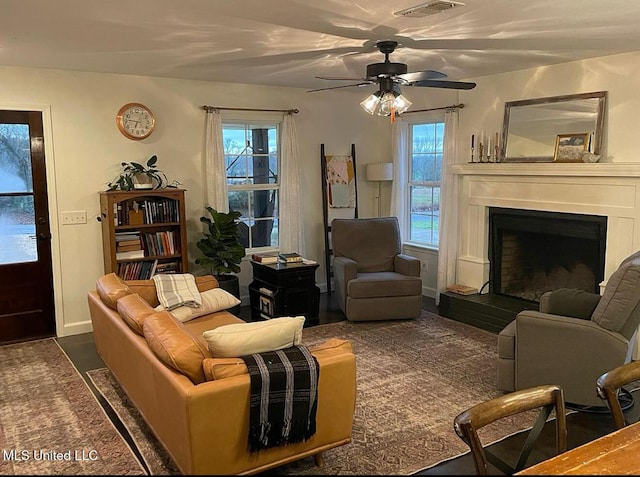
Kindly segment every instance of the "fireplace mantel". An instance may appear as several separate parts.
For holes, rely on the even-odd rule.
[[[640,177],[640,163],[474,163],[454,164],[451,171],[457,175],[484,175],[507,176],[545,176],[568,177]]]
[[[488,239],[488,211],[490,207],[496,207],[594,215],[607,217],[607,229],[604,284],[622,260],[640,248],[640,163],[459,163],[452,166],[452,171],[457,180],[459,204],[459,245],[457,258],[456,283],[480,288],[489,280]]]

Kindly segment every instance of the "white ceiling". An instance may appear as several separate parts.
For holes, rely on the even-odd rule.
[[[54,68],[85,71],[310,88],[319,88],[350,83],[314,79],[315,75],[363,78],[367,64],[383,61],[384,57],[374,48],[377,40],[394,39],[401,45],[391,56],[391,61],[407,63],[410,72],[429,69],[444,72],[452,81],[591,57],[640,50],[640,0],[463,0],[466,5],[423,18],[395,17],[394,12],[424,3],[420,0],[369,0],[351,1],[329,0],[137,0],[0,0],[0,65]]]

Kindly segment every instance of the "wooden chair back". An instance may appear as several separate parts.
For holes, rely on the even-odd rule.
[[[470,448],[478,475],[488,475],[489,471],[488,467],[490,463],[503,472],[510,475],[523,469],[538,437],[552,410],[555,410],[556,438],[556,454],[564,453],[567,449],[567,434],[565,404],[562,388],[556,385],[543,385],[513,392],[478,404],[459,414],[454,420],[454,429],[456,433]],[[522,448],[517,462],[513,467],[484,448],[478,436],[477,430],[491,423],[512,415],[537,409],[541,410]]]
[[[622,386],[640,379],[640,361],[633,361],[615,368],[599,377],[596,384],[597,392],[598,396],[606,401],[612,415],[616,429],[620,429],[628,424],[625,419],[621,403],[619,398]]]

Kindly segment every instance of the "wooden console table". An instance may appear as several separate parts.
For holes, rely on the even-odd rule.
[[[285,316],[305,316],[306,320],[317,318],[319,314],[319,301],[320,291],[315,282],[315,271],[320,265],[316,263],[312,264],[297,263],[289,264],[280,263],[274,264],[264,264],[252,261],[253,273],[253,280],[249,286],[252,321],[256,321]]]
[[[578,447],[527,468],[515,475],[640,475],[640,421]]]

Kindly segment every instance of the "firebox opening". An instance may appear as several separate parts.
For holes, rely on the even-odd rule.
[[[606,217],[589,215],[497,208],[489,208],[489,231],[490,293],[538,302],[544,292],[560,288],[576,288],[599,294],[599,284],[603,280],[606,237]]]

